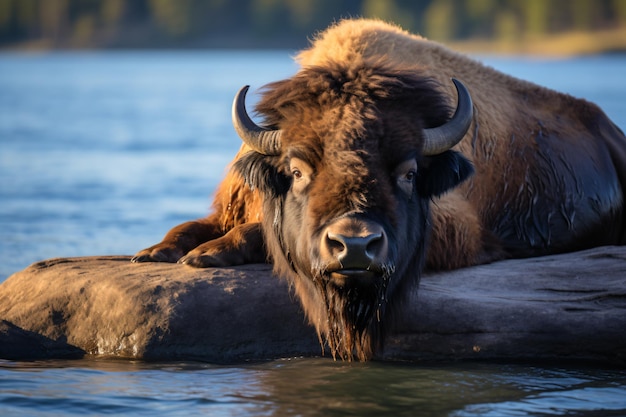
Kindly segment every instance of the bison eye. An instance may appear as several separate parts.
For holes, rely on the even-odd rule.
[[[303,193],[312,179],[313,173],[313,168],[309,164],[302,160],[298,158],[292,157],[289,162],[289,170],[291,174],[292,178],[292,190],[297,194]]]
[[[409,159],[397,165],[393,172],[396,183],[398,187],[407,197],[411,197],[414,189],[414,185],[417,175],[417,164],[415,159]]]

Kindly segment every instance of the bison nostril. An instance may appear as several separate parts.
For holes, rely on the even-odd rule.
[[[329,252],[333,257],[338,258],[340,257],[342,253],[346,251],[345,237],[341,235],[329,232],[326,236],[326,244]]]
[[[368,236],[370,238],[366,246],[366,254],[372,259],[379,255],[383,245],[383,238],[382,233],[379,233]]]
[[[382,233],[375,233],[364,236],[347,236],[336,233],[328,232],[325,240],[329,254],[340,262],[343,269],[367,269],[374,260],[380,256],[384,246],[384,238]]]

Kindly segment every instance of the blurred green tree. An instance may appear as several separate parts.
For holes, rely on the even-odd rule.
[[[412,5],[406,8],[404,5],[392,0],[388,1],[380,0],[364,0],[362,4],[362,16],[367,17],[378,18],[386,21],[393,22],[407,29],[414,29],[416,25],[415,16],[415,12],[411,6],[415,7],[416,2]]]
[[[442,0],[438,1],[432,2],[426,11],[424,17],[424,22],[425,32],[428,37],[434,39],[441,41],[447,41],[453,39],[456,34],[457,23],[456,14],[453,0]]]
[[[367,16],[395,22],[408,30],[424,34],[430,38],[442,41],[477,38],[491,38],[515,41],[529,36],[537,38],[566,31],[594,31],[606,28],[626,27],[626,0],[237,0],[4,0],[0,0],[0,47],[32,43],[54,47],[161,46],[192,45],[275,45],[301,44],[303,40],[341,18]]]

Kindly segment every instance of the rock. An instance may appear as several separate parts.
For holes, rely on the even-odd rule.
[[[404,324],[389,346],[388,355],[406,359],[445,358],[505,359],[526,360],[599,360],[622,365],[626,365],[626,247],[603,247],[581,252],[519,260],[511,260],[442,273],[430,274],[423,277],[416,302],[409,306]]]
[[[199,360],[218,363],[254,361],[294,356],[320,356],[321,348],[314,329],[307,325],[301,308],[284,281],[272,276],[270,266],[261,264],[230,268],[198,269],[176,264],[152,263],[132,264],[126,256],[51,259],[37,263],[15,274],[0,285],[0,357],[7,359],[54,357],[77,357],[83,354],[153,360]],[[447,272],[424,274],[419,290],[413,294],[397,329],[388,340],[383,358],[390,360],[451,360],[462,359],[551,360],[558,359],[603,361],[623,366],[626,361],[626,247],[604,247],[576,253],[520,260],[512,260]]]
[[[270,359],[275,357],[320,354],[321,349],[314,331],[305,324],[302,311],[294,298],[290,296],[287,284],[271,275],[271,266],[262,264],[220,269],[197,269],[183,265],[162,263],[130,263],[130,256],[51,259],[34,264],[8,278],[0,287],[0,317],[23,329],[39,334],[52,340],[63,340],[89,354],[153,360],[192,359],[214,362],[229,362]]]
[[[68,344],[62,340],[53,340],[39,334],[21,329],[11,323],[4,320],[0,320],[0,358],[12,360],[62,359],[67,359],[82,358],[85,353],[82,349],[77,348]]]

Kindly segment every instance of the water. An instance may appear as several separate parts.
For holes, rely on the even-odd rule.
[[[294,69],[286,52],[248,53],[179,53],[54,54],[50,55],[0,55],[0,280],[41,258],[105,254],[130,254],[159,240],[169,228],[182,221],[205,216],[210,206],[210,195],[240,143],[230,124],[230,107],[235,91],[245,83],[258,87],[271,80],[290,75]]]
[[[235,91],[245,83],[257,88],[268,82],[286,77],[296,71],[287,51],[227,52],[122,52],[108,53],[0,54],[0,281],[33,262],[46,258],[131,253],[159,241],[166,231],[177,223],[206,215],[211,201],[211,194],[240,143],[230,125],[230,105]],[[132,414],[141,415],[408,415],[441,416],[626,416],[626,371],[556,364],[529,365],[457,363],[445,364],[344,364],[321,358],[281,360],[268,363],[226,367],[195,363],[152,363],[106,360],[20,362],[0,361],[0,415]],[[620,127],[625,128],[626,57],[617,55],[560,60],[484,57],[485,62],[508,73],[597,102]]]
[[[15,415],[95,414],[243,416],[247,415],[314,416],[450,416],[458,417],[481,416],[623,416],[626,412],[626,375],[618,371],[513,365],[477,364],[404,365],[375,363],[363,364],[336,363],[322,359],[293,359],[275,361],[268,364],[222,367],[204,364],[184,363],[147,364],[140,362],[94,361],[0,364],[0,410],[4,416]]]

